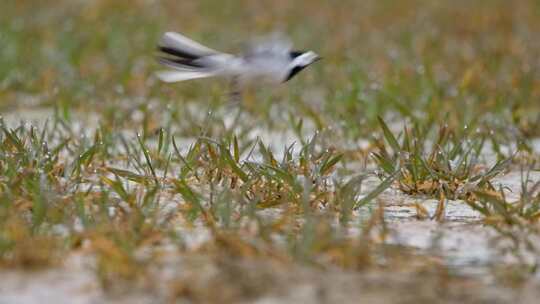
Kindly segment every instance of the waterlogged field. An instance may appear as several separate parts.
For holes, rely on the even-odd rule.
[[[102,0],[6,1],[0,7],[0,303],[360,303],[536,303],[540,293],[540,68],[540,6],[537,1],[321,1],[108,1]],[[283,86],[259,88],[238,104],[230,103],[227,81],[207,80],[165,85],[156,80],[155,46],[163,31],[175,30],[219,50],[237,52],[245,41],[277,30],[288,34],[300,49],[313,49],[325,58]]]

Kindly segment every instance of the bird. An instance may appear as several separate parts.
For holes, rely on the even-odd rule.
[[[214,50],[188,38],[178,32],[165,32],[158,45],[158,61],[169,69],[156,72],[157,77],[164,82],[170,83],[202,78],[217,77],[229,79],[233,88],[232,91],[236,92],[247,86],[262,84],[277,84],[287,82],[308,66],[322,58],[313,51],[294,50],[290,41],[281,34],[277,33],[254,40],[248,44],[244,51],[238,55],[234,55]]]

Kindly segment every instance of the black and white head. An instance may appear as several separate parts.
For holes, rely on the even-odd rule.
[[[289,70],[284,82],[288,81],[305,68],[315,62],[322,58],[313,51],[292,51],[289,53],[291,60],[289,67],[288,65]]]

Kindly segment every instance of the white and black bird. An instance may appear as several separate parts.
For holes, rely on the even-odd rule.
[[[274,84],[286,82],[292,78],[305,68],[321,58],[314,51],[297,51],[292,49],[292,44],[286,39],[279,35],[275,35],[254,41],[243,53],[237,56],[217,51],[204,46],[178,33],[168,32],[163,35],[158,48],[162,55],[157,59],[170,70],[156,72],[158,78],[165,82],[176,82],[194,79],[212,77],[223,77],[231,80],[235,86],[235,90],[248,86],[261,83]]]

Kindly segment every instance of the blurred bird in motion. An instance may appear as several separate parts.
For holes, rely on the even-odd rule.
[[[231,80],[232,88],[232,93],[238,95],[241,89],[256,84],[276,84],[288,81],[305,68],[321,58],[313,51],[298,51],[292,49],[292,43],[278,33],[268,37],[253,41],[242,54],[236,56],[211,49],[200,44],[178,33],[172,32],[167,32],[163,36],[157,49],[162,53],[157,60],[162,64],[171,69],[157,72],[158,78],[165,82],[176,82],[199,78],[216,77],[224,77]]]

